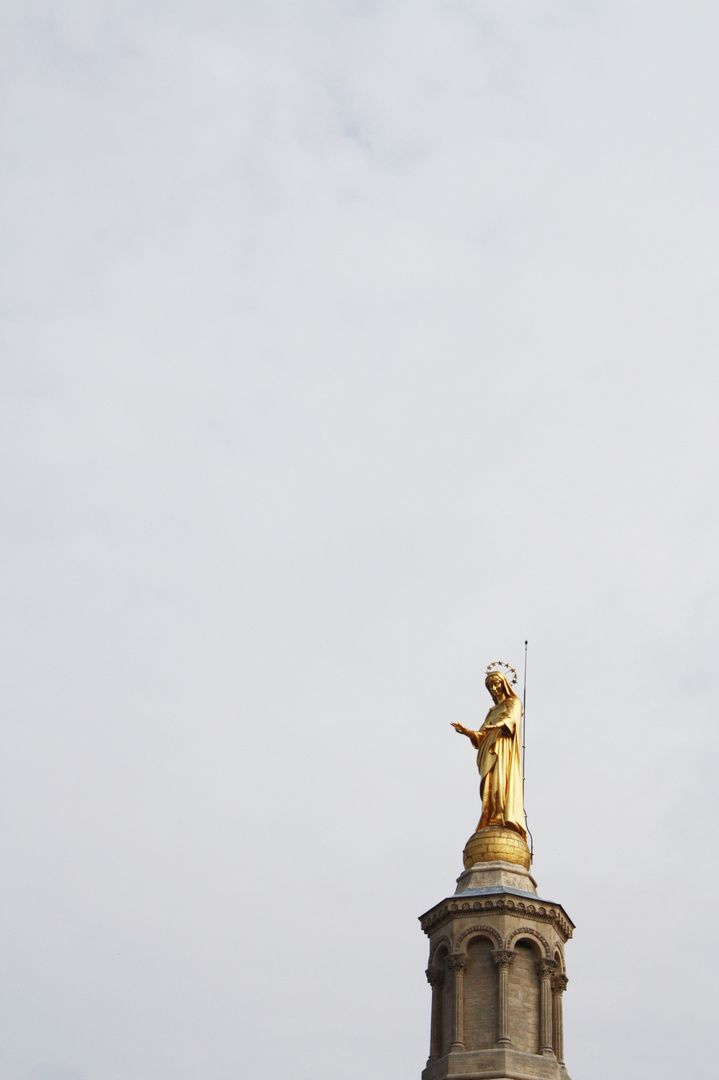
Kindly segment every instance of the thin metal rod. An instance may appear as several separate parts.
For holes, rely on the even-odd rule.
[[[528,641],[525,639],[524,662],[524,675],[523,698],[522,731],[522,769],[523,791],[524,792],[525,769],[526,747],[526,694],[527,672],[527,659]]]
[[[528,641],[525,639],[524,662],[523,710],[522,719],[522,784],[523,808],[524,806],[525,783],[526,739],[526,696],[527,674],[527,661]],[[525,827],[530,840],[530,865],[533,858],[533,837],[529,829],[526,808],[524,810]]]

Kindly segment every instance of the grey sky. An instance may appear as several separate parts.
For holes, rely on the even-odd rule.
[[[566,1056],[574,1080],[665,1080],[712,1073],[717,973],[715,830],[717,587],[718,196],[719,10],[708,2],[281,2],[6,2],[2,193],[3,720],[0,750],[0,1072],[5,1080],[236,1080],[240,1077],[417,1080],[428,1051],[429,995],[418,915],[451,892],[479,809],[473,755],[448,724],[480,722],[488,706],[482,671],[493,658],[520,664],[523,639],[530,638],[527,798],[540,894],[564,904],[578,929],[567,951]]]

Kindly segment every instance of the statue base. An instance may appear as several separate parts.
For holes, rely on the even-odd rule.
[[[518,865],[529,871],[531,860],[529,848],[525,839],[515,830],[502,826],[490,826],[475,832],[465,846],[463,855],[464,867],[468,869],[478,863],[499,861]]]
[[[468,891],[480,889],[484,892],[491,889],[503,889],[516,890],[528,894],[537,894],[537,883],[528,870],[519,865],[499,861],[476,863],[468,869],[464,870],[457,880],[456,896]]]

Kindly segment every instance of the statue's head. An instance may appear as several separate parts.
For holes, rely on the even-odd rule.
[[[485,680],[485,684],[494,702],[498,703],[504,700],[510,696],[514,696],[514,693],[505,674],[500,671],[490,671]]]

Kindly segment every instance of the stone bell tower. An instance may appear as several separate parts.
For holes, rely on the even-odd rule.
[[[529,872],[531,857],[523,832],[502,822],[495,806],[501,784],[512,784],[509,765],[502,776],[499,767],[506,760],[519,736],[522,706],[500,695],[498,686],[490,685],[488,674],[488,687],[495,703],[478,733],[453,725],[481,749],[492,739],[496,764],[482,774],[483,817],[464,850],[464,870],[458,879],[455,892],[420,917],[421,925],[429,940],[429,960],[426,975],[432,991],[430,1054],[421,1080],[569,1080],[564,1061],[562,999],[567,983],[564,948],[575,927],[560,904],[538,897],[536,882]],[[492,797],[496,801],[489,825],[487,807]]]

